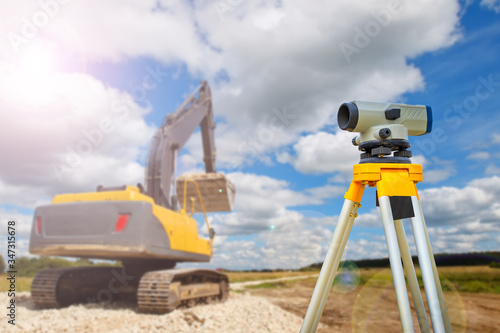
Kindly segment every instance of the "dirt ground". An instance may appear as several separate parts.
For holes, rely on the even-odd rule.
[[[386,333],[402,331],[396,300],[396,296],[392,283],[382,286],[369,286],[359,287],[348,293],[331,292],[322,317],[322,321],[327,327],[318,329],[319,333],[334,332],[351,332]],[[445,292],[445,298],[454,333],[467,332],[481,333],[500,332],[500,295],[496,294],[466,293]],[[255,289],[248,292],[256,296],[264,297],[283,309],[291,312],[302,318],[306,312],[314,285],[307,282],[298,282],[291,288],[263,289]],[[410,296],[410,303],[413,313],[415,328],[415,332],[420,332],[412,301]],[[425,294],[422,290],[423,298],[425,303]]]
[[[273,332],[299,332],[314,286],[314,281],[305,279],[282,283],[283,287],[267,289],[248,289],[236,288],[237,292],[231,292],[229,300],[225,303],[178,309],[166,315],[152,315],[139,313],[135,305],[128,303],[96,304],[75,305],[62,309],[40,310],[36,309],[28,292],[18,293],[16,301],[16,326],[9,325],[5,316],[0,325],[0,332],[148,332]],[[350,291],[332,291],[329,296],[318,332],[352,332],[385,333],[402,332],[394,289],[391,281],[383,282],[377,281],[378,285],[368,284]],[[500,295],[492,294],[445,292],[446,299],[454,333],[469,332],[485,333],[500,332]],[[0,293],[0,304],[8,304],[7,293]],[[416,317],[414,312],[415,331],[420,333]],[[410,306],[414,309],[410,297]],[[240,283],[244,286],[249,283]]]

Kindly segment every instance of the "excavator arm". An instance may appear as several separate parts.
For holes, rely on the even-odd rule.
[[[146,183],[146,194],[153,198],[155,203],[169,209],[176,210],[177,203],[175,187],[176,162],[178,153],[182,148],[198,126],[200,126],[203,146],[205,167],[206,173],[215,173],[216,150],[214,140],[214,123],[210,88],[205,80],[198,87],[173,114],[169,114],[164,120],[162,124],[153,137],[149,154],[145,177]]]

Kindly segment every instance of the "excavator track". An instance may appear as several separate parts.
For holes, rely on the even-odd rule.
[[[129,286],[116,284],[117,277],[121,276],[120,267],[73,267],[71,268],[53,269],[45,270],[36,275],[32,283],[31,290],[31,295],[34,302],[38,308],[56,308],[68,306],[77,303],[85,303],[101,301],[110,301],[114,297],[120,296],[119,294],[129,290],[136,291],[136,282],[134,286],[134,281],[125,281]]]
[[[56,292],[57,288],[58,281],[60,277],[67,269],[52,269],[50,270],[45,270],[36,275],[32,283],[31,288],[31,296],[33,300],[37,307],[42,308],[57,308],[61,306],[57,300]]]
[[[228,279],[226,275],[212,270],[188,269],[171,269],[167,270],[155,271],[144,274],[139,283],[137,295],[137,299],[139,310],[146,313],[156,313],[161,314],[170,312],[179,306],[185,306],[190,307],[202,303],[223,302],[228,298],[229,290]]]
[[[32,283],[31,290],[32,299],[38,308],[59,308],[78,303],[89,303],[127,298],[136,300],[140,312],[163,314],[171,311],[180,306],[190,307],[199,304],[205,304],[225,301],[229,294],[229,283],[226,275],[212,270],[194,269],[172,269],[153,271],[132,275],[124,271],[119,267],[74,267],[70,268],[54,269],[45,270],[36,275]]]

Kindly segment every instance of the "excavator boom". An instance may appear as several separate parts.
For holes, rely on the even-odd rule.
[[[203,81],[198,87],[173,114],[169,114],[164,120],[161,126],[154,135],[149,154],[148,163],[146,171],[146,194],[153,198],[155,203],[170,209],[176,209],[175,198],[170,197],[176,192],[171,190],[175,183],[175,172],[177,156],[180,151],[197,127],[201,126],[201,131],[204,155],[204,160],[206,173],[215,173],[215,168],[216,150],[214,140],[214,130],[215,126],[213,116],[211,96],[210,89],[207,82]]]

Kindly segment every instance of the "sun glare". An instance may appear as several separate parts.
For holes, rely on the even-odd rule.
[[[17,93],[18,97],[31,105],[36,106],[50,102],[55,93],[54,88],[56,73],[56,59],[54,50],[49,43],[38,43],[34,42],[24,46],[17,59],[16,74],[13,79],[13,88]]]
[[[20,55],[19,60],[19,66],[20,70],[29,74],[38,76],[47,75],[51,73],[54,69],[54,55],[50,45],[34,44],[32,45],[27,45]]]

